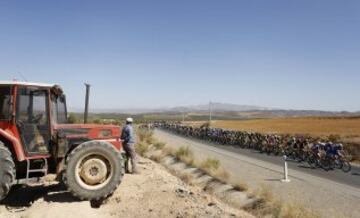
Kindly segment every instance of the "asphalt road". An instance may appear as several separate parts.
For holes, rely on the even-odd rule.
[[[352,186],[356,188],[360,188],[360,167],[356,166],[352,166],[352,170],[346,173],[339,169],[327,171],[319,168],[315,169],[310,168],[307,163],[301,163],[292,160],[288,160],[288,165],[289,169],[292,169],[327,179],[332,180],[336,182]],[[209,145],[210,146],[225,150],[231,152],[238,154],[244,155],[248,157],[260,160],[269,162],[280,166],[284,166],[284,158],[280,156],[269,155],[256,151],[249,149],[244,149],[237,147],[229,145],[222,145],[193,138],[184,137],[184,136],[176,134],[166,131],[166,132],[171,134],[175,136],[183,138],[184,140],[188,140]]]
[[[322,169],[310,169],[306,163],[300,163],[293,161],[288,161],[290,183],[284,183],[280,182],[283,177],[283,169],[284,161],[282,157],[270,155],[262,154],[249,149],[243,149],[230,146],[220,145],[197,139],[184,137],[167,131],[159,130],[155,130],[155,136],[171,147],[178,148],[184,146],[190,147],[198,160],[204,159],[208,157],[213,157],[221,161],[221,165],[230,173],[232,182],[242,181],[248,184],[251,189],[255,190],[262,186],[266,186],[270,188],[277,197],[283,200],[303,205],[308,208],[312,208],[321,213],[326,217],[360,217],[360,171],[359,167],[353,166],[352,172],[346,173],[340,170],[326,171]]]

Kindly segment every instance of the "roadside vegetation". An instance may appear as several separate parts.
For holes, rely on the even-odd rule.
[[[165,143],[159,141],[153,137],[152,131],[138,129],[138,135],[139,141],[136,146],[136,150],[143,156],[146,156],[146,153],[152,150],[159,151],[155,155],[151,155],[148,157],[157,162],[161,162],[164,157],[171,156],[175,158],[179,161],[185,163],[190,167],[201,169],[209,175],[222,183],[231,185],[235,191],[246,192],[248,196],[252,196],[258,199],[250,208],[242,208],[256,216],[261,217],[292,218],[316,218],[321,216],[319,214],[300,205],[289,203],[276,199],[273,194],[271,188],[267,186],[263,186],[256,190],[250,190],[249,186],[244,181],[230,182],[230,175],[221,165],[221,163],[217,158],[209,157],[201,161],[197,160],[192,151],[189,147],[182,146],[177,149],[167,147]],[[185,182],[191,185],[192,177],[189,173],[180,173],[172,172]]]
[[[315,211],[305,207],[299,204],[285,202],[274,197],[274,194],[270,187],[263,184],[259,189],[252,191],[251,190],[252,194],[258,197],[259,201],[250,208],[245,209],[258,217],[262,217],[264,214],[271,215],[272,217],[283,218],[321,218],[320,214]]]

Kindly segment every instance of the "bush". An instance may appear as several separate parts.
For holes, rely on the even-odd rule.
[[[238,183],[233,184],[234,189],[241,192],[246,191],[250,188],[249,187],[246,183],[240,182],[236,182]]]
[[[158,149],[163,149],[165,147],[166,143],[157,141],[154,143],[153,142],[153,146],[157,149],[160,150]]]
[[[149,145],[145,143],[141,142],[137,143],[135,146],[136,152],[142,156],[149,150]]]
[[[220,168],[212,172],[209,172],[211,176],[212,176],[225,183],[227,183],[230,177],[230,175],[224,168]]]
[[[351,156],[351,161],[355,161],[360,162],[360,144],[356,143],[346,143],[344,146],[345,151]]]
[[[319,218],[320,216],[320,215],[312,211],[307,209],[302,206],[291,204],[286,204],[281,207],[281,211],[279,213],[279,217],[284,218]]]
[[[180,159],[181,159],[181,157],[193,156],[193,154],[189,147],[185,147],[183,146],[178,149],[177,150],[175,154],[176,157]]]
[[[190,165],[193,165],[194,163],[194,157],[193,153],[189,147],[185,147],[184,146],[180,147],[180,148],[176,150],[175,154],[176,158],[177,158],[182,161]]]
[[[145,141],[148,145],[149,144],[153,145],[158,142],[157,141],[152,135],[152,132],[151,135],[146,137]]]
[[[69,124],[73,124],[81,122],[79,121],[81,120],[77,119],[76,115],[72,113],[71,112],[68,116],[68,120],[67,118]]]
[[[152,140],[153,132],[145,129],[138,129],[137,134],[139,138],[139,139],[141,142],[145,141],[149,142],[148,141]]]
[[[213,171],[217,170],[220,166],[220,161],[218,159],[212,158],[209,158],[205,159],[202,163],[201,161],[200,168],[201,168],[205,170]]]

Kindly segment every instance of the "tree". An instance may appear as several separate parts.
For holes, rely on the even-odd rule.
[[[70,124],[74,124],[79,122],[79,121],[76,116],[75,114],[71,113],[68,115],[68,123]]]

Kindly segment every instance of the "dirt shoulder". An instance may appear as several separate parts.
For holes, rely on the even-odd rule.
[[[74,197],[61,186],[52,182],[48,182],[43,186],[20,188],[13,191],[8,199],[0,204],[0,218],[48,218],[97,217],[105,218],[112,217],[209,217],[253,217],[244,211],[232,208],[219,201],[212,196],[202,191],[199,187],[189,186],[176,177],[171,174],[162,166],[150,160],[144,158],[140,158],[140,163],[141,175],[126,175],[117,191],[98,208],[87,201],[80,201]]]

